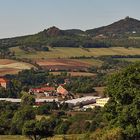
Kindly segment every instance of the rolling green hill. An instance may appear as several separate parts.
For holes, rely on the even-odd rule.
[[[98,28],[85,31],[80,30],[78,29],[62,30],[54,26],[44,30],[38,33],[31,35],[24,36],[11,38],[4,39],[0,39],[0,47],[9,47],[7,48],[18,46],[22,46],[26,47],[26,45],[31,45],[32,48],[34,48],[34,45],[39,45],[38,49],[41,45],[45,46],[58,47],[75,47],[94,48],[103,48],[114,47],[113,45],[117,42],[119,47],[120,43],[119,45],[120,40],[118,40],[118,37],[122,37],[121,40],[122,45],[124,45],[127,43],[131,44],[131,47],[138,47],[138,44],[140,44],[140,40],[136,38],[140,36],[140,21],[132,18],[127,17],[127,18],[118,21],[112,24]],[[132,36],[131,37],[131,38],[128,37]],[[131,41],[134,40],[136,41]]]
[[[107,26],[90,30],[84,31],[78,29],[62,30],[54,26],[44,30],[38,33],[31,35],[24,36],[4,39],[0,39],[0,58],[10,58],[14,56],[14,57],[19,58],[36,58],[34,57],[43,58],[52,58],[52,57],[56,58],[60,57],[61,58],[81,56],[90,56],[113,55],[139,55],[139,50],[135,49],[140,47],[140,21],[132,18],[127,17],[127,18],[121,20]],[[112,48],[117,47],[118,47],[118,50]]]

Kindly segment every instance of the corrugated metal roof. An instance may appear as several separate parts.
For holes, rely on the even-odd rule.
[[[75,104],[89,101],[95,100],[101,97],[93,96],[87,96],[85,97],[79,98],[71,100],[67,100],[66,103],[72,104],[76,105]]]
[[[21,99],[9,98],[0,98],[0,101],[4,101],[15,102],[16,103],[21,102]]]
[[[7,98],[0,98],[0,101],[8,101],[18,103],[22,102],[21,101],[21,99]],[[56,101],[57,103],[58,99],[59,98],[56,98],[52,99],[36,99],[36,102],[51,102]]]

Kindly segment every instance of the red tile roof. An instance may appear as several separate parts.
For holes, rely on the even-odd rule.
[[[40,88],[34,88],[30,90],[34,91],[32,92],[45,92]]]
[[[55,87],[45,87],[41,88],[42,90],[47,91],[55,91]]]
[[[7,83],[9,81],[4,78],[0,78],[0,83]]]
[[[67,95],[68,93],[68,91],[60,85],[57,89],[57,92],[63,95]]]
[[[41,88],[32,88],[31,90],[34,92],[42,92],[49,91],[47,92],[55,91],[55,87],[43,87]]]

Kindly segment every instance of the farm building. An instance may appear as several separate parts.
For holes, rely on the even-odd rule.
[[[55,92],[55,87],[43,87],[41,88],[33,88],[29,90],[29,93],[32,94],[36,95],[38,97],[53,96]]]
[[[91,104],[83,106],[84,111],[85,110],[91,108],[89,109],[94,109],[95,107],[95,105],[96,103],[92,104]]]
[[[64,96],[68,95],[68,91],[61,85],[57,88],[57,94],[62,95],[60,96]]]
[[[104,105],[108,102],[109,98],[98,98],[97,100],[96,98],[96,103],[83,106],[83,107],[85,110],[89,108],[94,109],[92,108],[99,107],[104,107]]]
[[[4,78],[0,78],[0,86],[6,88],[7,88],[8,82],[8,80]]]
[[[109,100],[109,98],[100,98],[102,99],[97,99],[96,102],[95,106],[96,105],[97,106],[104,107],[104,106]]]
[[[58,102],[58,99],[56,98],[52,99],[37,99],[35,100],[36,104],[39,104],[47,102],[55,102],[53,101]],[[15,103],[20,103],[21,101],[21,99],[9,98],[0,98],[0,101],[7,101]]]
[[[21,99],[9,98],[0,98],[0,101],[6,101],[16,103],[20,103],[21,101]]]
[[[66,104],[67,102],[70,107],[79,106],[82,104],[83,105],[87,105],[91,104],[96,103],[96,99],[99,99],[101,97],[93,96],[88,96],[80,98],[69,100],[68,101],[67,99]]]

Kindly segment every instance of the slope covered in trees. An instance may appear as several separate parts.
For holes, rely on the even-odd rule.
[[[124,18],[126,19],[122,19],[107,26],[104,26],[99,28],[88,30],[86,32],[91,35],[94,36],[100,35],[101,34],[105,36],[111,36],[109,37],[118,36],[122,36],[126,35],[139,34],[140,32],[140,21],[129,17]]]
[[[139,37],[140,33],[140,21],[132,18],[127,17],[127,18],[121,20],[107,26],[102,27],[85,31],[79,30],[80,29],[62,30],[54,26],[32,35],[3,39],[0,39],[0,47],[5,47],[9,48],[17,46],[20,46],[21,49],[32,51],[32,50],[43,51],[48,51],[48,47],[72,47],[93,48],[103,48],[112,47],[118,45],[116,46],[130,47],[128,46],[135,47],[139,47],[140,41],[140,40],[134,37]],[[133,37],[134,38],[129,38],[129,37]]]

